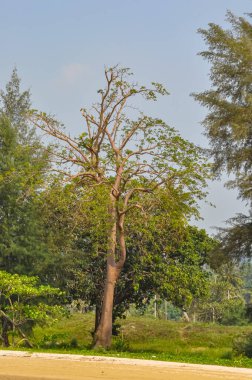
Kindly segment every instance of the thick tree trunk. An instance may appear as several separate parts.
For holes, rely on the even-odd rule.
[[[111,343],[112,331],[112,316],[113,308],[114,294],[116,282],[119,276],[120,271],[116,267],[115,265],[108,260],[107,267],[107,275],[104,290],[104,296],[100,321],[94,337],[94,348],[100,348],[98,347],[106,348],[110,347]]]
[[[108,253],[107,260],[106,279],[104,287],[103,299],[101,315],[98,328],[95,332],[93,344],[94,348],[109,348],[111,344],[112,332],[112,325],[113,321],[112,318],[115,287],[126,258],[126,250],[123,225],[124,221],[125,213],[121,214],[120,213],[116,205],[117,199],[119,192],[118,190],[121,179],[122,166],[118,171],[116,180],[110,195],[110,201],[109,212],[111,219],[111,229],[108,238]],[[116,249],[117,243],[119,248],[119,256],[116,261]]]

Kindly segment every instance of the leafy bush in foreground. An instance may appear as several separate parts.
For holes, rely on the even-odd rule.
[[[26,335],[32,332],[33,327],[37,324],[43,325],[63,314],[64,310],[61,306],[55,304],[63,294],[59,289],[48,286],[38,285],[38,278],[15,274],[11,274],[4,271],[0,271],[0,320],[1,324],[0,329],[0,338],[2,341],[3,346],[7,347],[11,345],[9,338],[10,334],[12,337],[12,344],[15,345],[15,337],[19,337],[19,343],[24,342],[31,347],[32,345]]]

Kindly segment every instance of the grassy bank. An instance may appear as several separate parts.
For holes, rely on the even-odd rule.
[[[33,340],[39,351],[70,353],[75,353],[91,355],[95,354],[113,356],[183,362],[211,364],[232,366],[247,367],[252,368],[252,360],[244,357],[234,357],[232,350],[232,345],[234,338],[245,332],[252,332],[252,326],[222,326],[218,325],[197,323],[193,324],[178,322],[159,320],[143,317],[129,317],[125,320],[120,321],[121,327],[119,335],[113,338],[113,344],[111,350],[107,351],[94,351],[90,349],[92,338],[90,332],[93,327],[93,322],[94,316],[91,314],[75,314],[69,318],[62,320],[47,328],[36,328],[34,331],[34,336]]]

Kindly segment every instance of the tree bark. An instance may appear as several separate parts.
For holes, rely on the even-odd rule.
[[[2,337],[3,345],[5,347],[9,347],[10,345],[8,335],[8,329],[9,323],[7,319],[3,316],[1,318],[2,331],[2,335],[1,333]]]
[[[124,231],[124,223],[125,213],[120,214],[117,204],[117,200],[119,195],[119,189],[123,167],[121,166],[118,170],[115,182],[110,194],[110,202],[109,211],[111,223],[111,229],[108,236],[108,251],[107,260],[106,279],[104,287],[103,299],[101,315],[98,327],[94,335],[93,347],[97,348],[101,347],[106,349],[110,347],[111,344],[113,319],[112,318],[114,297],[116,283],[126,260],[126,251]],[[119,257],[116,259],[116,250],[117,244],[119,249]]]
[[[104,296],[100,321],[97,329],[94,336],[94,348],[98,348],[100,347],[105,348],[109,348],[111,344],[112,330],[112,317],[114,296],[115,286],[120,273],[120,271],[112,261],[113,260],[108,260],[107,265],[107,273],[105,285],[104,290]]]
[[[95,323],[94,334],[95,334],[99,326],[101,317],[102,307],[101,309],[101,304],[98,302],[95,307]]]

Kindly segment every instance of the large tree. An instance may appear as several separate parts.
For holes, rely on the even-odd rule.
[[[211,152],[214,159],[214,172],[220,174],[223,170],[235,178],[227,183],[228,187],[237,188],[239,192],[239,196],[251,206],[252,198],[252,26],[248,19],[241,17],[237,17],[228,11],[227,20],[230,24],[230,29],[226,30],[217,24],[210,23],[208,29],[198,29],[209,49],[199,54],[211,64],[210,75],[211,89],[194,95],[197,100],[209,110],[203,124],[211,145]],[[248,215],[240,215],[235,219],[230,220],[231,226],[221,232],[220,238],[223,242],[224,248],[233,257],[252,256],[252,217],[251,209]]]
[[[64,132],[58,122],[46,114],[33,112],[31,116],[34,124],[50,135],[63,142],[65,148],[57,152],[57,157],[61,164],[67,163],[65,168],[59,169],[68,179],[83,187],[102,186],[107,201],[109,221],[104,227],[107,235],[106,254],[106,277],[103,292],[102,309],[101,316],[94,340],[94,346],[110,347],[112,331],[112,315],[115,285],[124,266],[127,254],[125,239],[125,221],[131,222],[131,214],[139,210],[145,213],[150,212],[157,197],[160,188],[164,189],[174,204],[182,203],[184,220],[197,212],[197,198],[202,198],[204,194],[203,189],[208,173],[201,150],[182,138],[177,132],[160,119],[147,116],[133,108],[130,101],[138,95],[147,100],[156,100],[158,95],[166,95],[167,91],[161,84],[154,83],[149,87],[142,86],[130,81],[130,71],[117,66],[105,70],[106,87],[98,91],[99,101],[95,103],[90,111],[86,109],[81,110],[85,123],[85,130],[79,137],[75,138]],[[75,169],[69,170],[69,164],[73,165]]]
[[[125,223],[125,230],[127,250],[127,259],[121,273],[116,286],[113,307],[113,320],[124,315],[125,311],[133,304],[139,307],[147,306],[154,296],[171,301],[179,307],[188,307],[192,299],[203,295],[206,287],[207,273],[204,269],[204,265],[208,260],[208,254],[213,246],[214,241],[202,230],[188,226],[184,218],[184,202],[174,202],[174,198],[163,189],[159,189],[155,200],[152,200],[152,208],[144,216],[140,212],[132,213]],[[41,207],[43,222],[46,227],[46,237],[47,245],[50,252],[44,274],[43,279],[52,284],[64,288],[71,299],[84,301],[87,307],[96,307],[95,332],[98,327],[101,315],[102,295],[101,289],[104,283],[106,266],[106,229],[102,227],[107,224],[107,207],[106,193],[102,186],[87,188],[82,191],[71,186],[58,183],[48,189],[43,194]]]

